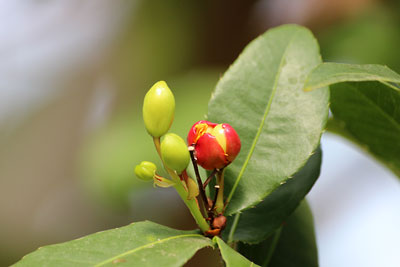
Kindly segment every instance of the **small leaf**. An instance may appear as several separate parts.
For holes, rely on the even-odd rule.
[[[196,251],[207,246],[213,246],[211,240],[201,235],[194,231],[182,231],[173,229],[150,222],[146,221],[136,223],[123,227],[111,230],[96,233],[88,236],[64,243],[42,247],[22,258],[15,266],[110,266],[117,263],[124,263],[129,266],[180,266],[193,256]]]
[[[249,44],[235,62],[220,80],[209,104],[208,120],[218,123],[230,123],[238,133],[242,142],[242,149],[235,161],[226,170],[225,192],[229,202],[225,212],[228,216],[256,205],[301,168],[317,147],[327,118],[329,93],[327,88],[310,92],[302,91],[304,82],[309,72],[321,62],[318,45],[311,32],[303,27],[292,25],[286,25],[270,30]]]
[[[259,266],[250,261],[233,249],[226,244],[223,240],[218,237],[214,237],[214,239],[213,239],[218,245],[220,249],[221,255],[226,264],[227,267],[244,267],[247,266],[254,267]]]
[[[283,266],[288,267],[296,267],[301,266],[314,267],[318,266],[318,255],[313,224],[313,220],[311,211],[305,201],[303,201],[292,215],[288,219],[281,229],[279,230],[270,238],[256,245],[250,245],[240,244],[238,251],[256,263],[263,266],[274,267],[279,267]]]
[[[342,83],[331,86],[331,96],[332,102],[331,107],[334,119],[329,125],[331,130],[343,136],[361,146],[361,148],[370,153],[400,177],[400,92],[384,85],[378,82],[365,82],[363,83]]]
[[[309,159],[307,163],[303,168],[284,184],[279,187],[260,203],[255,208],[249,209],[240,214],[236,214],[234,217],[239,216],[235,229],[231,229],[234,218],[230,217],[228,221],[227,229],[223,232],[225,239],[232,241],[241,241],[247,243],[257,243],[263,241],[275,231],[289,215],[291,215],[301,201],[309,191],[319,176],[322,157],[322,153],[319,147],[314,154]]]
[[[352,81],[378,81],[387,82],[400,83],[400,75],[390,69],[386,66],[369,64],[367,65],[345,64],[339,63],[322,63],[315,68],[310,74],[304,86],[304,90],[309,91],[336,83]]]

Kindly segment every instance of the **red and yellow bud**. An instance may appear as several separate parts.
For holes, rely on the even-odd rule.
[[[228,124],[218,124],[205,121],[197,121],[192,127],[189,132],[187,139],[189,145],[193,145],[195,149],[195,152],[198,164],[207,170],[220,169],[231,163],[236,157],[240,150],[241,146],[240,138],[234,129]]]

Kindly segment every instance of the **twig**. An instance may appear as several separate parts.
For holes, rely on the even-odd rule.
[[[212,207],[210,208],[210,212],[212,212],[215,207],[215,206],[217,199],[218,194],[220,187],[219,185],[216,185],[214,186],[215,190],[215,194]]]
[[[206,180],[203,185],[204,190],[215,175],[217,173],[217,169],[214,169],[212,173],[210,175]]]
[[[203,201],[205,208],[208,209],[208,203],[207,199],[203,185],[199,172],[198,166],[197,164],[197,160],[194,155],[194,148],[193,146],[189,146],[188,148],[193,165],[197,181],[201,198]]]

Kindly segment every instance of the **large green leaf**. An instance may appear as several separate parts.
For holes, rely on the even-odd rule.
[[[297,173],[283,185],[279,187],[253,209],[249,209],[240,214],[236,214],[233,219],[229,218],[227,228],[223,233],[225,239],[232,241],[241,241],[247,243],[257,243],[263,241],[277,229],[282,223],[295,209],[312,187],[319,175],[322,156],[321,148],[318,148],[314,154],[309,159],[306,165]],[[232,222],[237,221],[232,229]]]
[[[311,211],[305,201],[303,201],[292,215],[288,219],[281,229],[277,230],[275,234],[268,239],[256,245],[239,244],[239,251],[249,259],[262,266],[275,267],[296,267],[301,266],[314,267],[318,266],[318,255],[313,224],[313,220]]]
[[[309,91],[318,88],[324,87],[336,83],[352,81],[376,81],[387,82],[400,83],[400,75],[390,69],[386,66],[369,64],[363,65],[350,64],[334,63],[322,63],[313,70],[310,74],[304,86],[305,91]]]
[[[331,107],[334,119],[329,125],[329,129],[345,137],[361,146],[361,148],[370,153],[400,177],[400,92],[384,85],[378,82],[365,82],[363,83],[342,83],[331,86],[331,90],[332,102]]]
[[[216,242],[220,249],[221,255],[226,264],[227,267],[244,267],[248,266],[253,267],[259,266],[252,262],[247,259],[229,246],[221,239],[218,237],[214,237],[214,242]]]
[[[229,203],[226,209],[226,214],[230,215],[251,207],[260,202],[275,189],[282,184],[302,167],[318,145],[321,133],[325,124],[328,112],[329,92],[327,88],[306,93],[302,89],[308,73],[321,62],[318,45],[311,32],[303,27],[292,25],[286,25],[270,30],[249,44],[243,52],[218,83],[212,98],[209,103],[208,120],[216,122],[224,122],[229,123],[237,130],[242,142],[242,149],[236,160],[229,166],[226,172],[225,192]]]
[[[124,263],[129,266],[180,266],[193,256],[196,251],[204,247],[213,245],[211,240],[194,231],[182,231],[173,229],[150,222],[149,221],[134,223],[124,227],[97,233],[75,240],[64,243],[42,247],[21,259],[15,266],[109,266],[119,263]]]
[[[345,137],[351,141],[356,143],[363,149],[371,154],[385,165],[400,177],[400,87],[395,83],[400,83],[400,75],[384,66],[376,65],[358,65],[331,63],[323,63],[313,70],[310,74],[305,85],[305,90],[312,90],[324,86],[331,85],[331,109],[334,116],[329,125],[330,130]]]

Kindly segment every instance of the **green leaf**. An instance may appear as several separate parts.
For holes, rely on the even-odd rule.
[[[315,237],[312,214],[305,200],[303,201],[292,215],[288,219],[284,225],[270,238],[256,245],[239,244],[239,252],[259,265],[271,267],[279,267],[283,266],[288,267],[296,267],[301,266],[314,267],[318,266],[318,255]]]
[[[311,90],[324,86],[331,85],[331,109],[334,117],[329,126],[332,131],[341,135],[361,146],[366,151],[370,153],[400,177],[400,99],[400,89],[397,85],[391,83],[400,83],[400,75],[384,66],[376,65],[359,65],[328,63],[323,63],[316,68],[309,76],[307,83],[305,85],[305,90]],[[359,81],[362,83],[354,83],[354,81]]]
[[[319,147],[314,154],[309,159],[306,165],[283,185],[279,187],[253,209],[249,209],[232,217],[238,217],[237,223],[232,229],[232,223],[233,219],[228,218],[228,222],[227,229],[223,232],[224,238],[230,241],[241,241],[247,243],[258,243],[264,240],[276,230],[288,216],[292,214],[301,201],[309,191],[319,176],[322,157],[322,153]]]
[[[150,222],[146,221],[136,223],[123,227],[111,230],[100,232],[78,239],[64,243],[42,247],[22,258],[15,266],[109,266],[119,263],[124,263],[129,266],[180,266],[193,256],[196,251],[204,247],[213,245],[211,240],[194,231],[182,231],[173,229]]]
[[[294,25],[286,25],[270,30],[249,44],[243,52],[218,83],[212,98],[209,103],[208,120],[215,122],[223,122],[231,124],[237,131],[242,141],[242,149],[235,161],[226,169],[225,194],[229,202],[225,214],[230,215],[251,207],[260,202],[301,168],[319,144],[320,136],[327,119],[329,92],[327,88],[306,93],[302,89],[308,73],[321,62],[318,45],[310,30]]]
[[[351,141],[359,145],[363,149],[371,154],[389,168],[400,178],[400,92],[386,86],[378,82],[365,82],[363,83],[342,83],[331,86],[331,107],[334,119],[329,125],[329,129],[345,137]]]
[[[227,245],[223,240],[218,237],[213,237],[213,241],[217,243],[220,249],[221,255],[226,264],[227,267],[243,267],[248,266],[252,267],[259,266],[252,262],[247,259],[236,251]]]
[[[313,70],[310,74],[304,86],[304,90],[309,91],[336,83],[354,81],[376,81],[387,82],[400,83],[400,75],[390,69],[386,66],[369,64],[365,65],[348,64],[336,63],[322,63]]]

